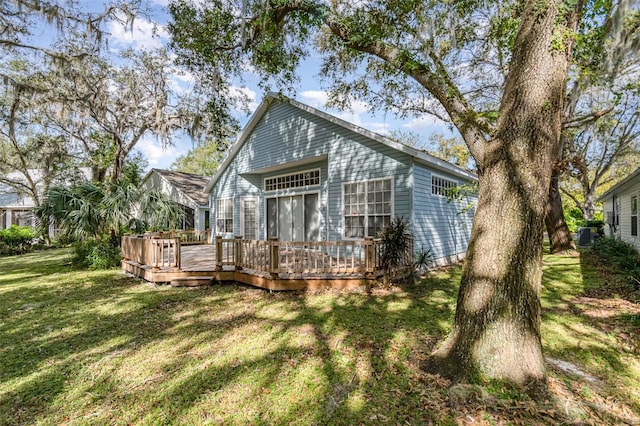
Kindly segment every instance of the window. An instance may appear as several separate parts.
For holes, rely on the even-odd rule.
[[[363,238],[366,236],[377,236],[380,231],[391,223],[392,211],[392,178],[361,182],[343,184],[344,228],[344,238]]]
[[[306,171],[300,172],[268,178],[265,179],[265,191],[271,191],[294,188],[306,187],[320,184],[320,169]]]
[[[34,226],[34,218],[32,210],[12,210],[12,217],[11,224],[19,226],[29,227],[30,226]]]
[[[241,227],[241,234],[245,239],[252,240],[258,240],[258,198],[254,197],[245,197],[241,199],[241,219],[240,223]]]
[[[638,236],[638,207],[637,196],[632,196],[631,199],[631,235],[634,236]]]
[[[233,233],[233,198],[227,198],[223,199],[216,199],[216,233]]]
[[[436,176],[432,175],[431,179],[432,183],[432,195],[444,196],[444,197],[448,196],[448,191],[449,189],[457,187],[457,182],[451,180]]]

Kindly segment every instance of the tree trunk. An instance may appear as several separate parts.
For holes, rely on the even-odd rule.
[[[552,167],[559,148],[564,90],[567,73],[569,48],[561,49],[553,45],[553,33],[561,22],[556,2],[531,2],[525,4],[502,100],[496,135],[486,146],[483,158],[477,158],[479,169],[479,198],[461,283],[452,333],[434,355],[443,360],[448,373],[459,378],[481,377],[506,381],[524,387],[533,386],[536,392],[546,388],[546,373],[540,339],[540,302],[543,244],[543,226],[548,198]]]
[[[559,178],[560,172],[555,167],[552,172],[550,185],[549,189],[548,208],[545,218],[545,224],[550,243],[550,251],[552,254],[577,250],[565,219],[562,203],[561,195],[559,189]]]

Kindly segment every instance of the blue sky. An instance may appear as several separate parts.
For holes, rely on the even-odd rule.
[[[317,59],[311,58],[302,64],[299,70],[300,82],[296,89],[296,100],[322,110],[357,125],[381,134],[387,134],[393,131],[413,132],[419,135],[421,140],[426,143],[431,134],[436,133],[451,135],[448,126],[431,116],[402,120],[397,119],[393,114],[380,111],[374,115],[369,114],[367,106],[361,102],[353,102],[351,110],[343,111],[326,108],[327,94],[319,84],[318,72],[320,63]],[[115,52],[126,48],[145,49],[161,47],[169,41],[169,35],[164,26],[169,18],[167,7],[169,0],[150,0],[148,4],[150,11],[149,19],[140,17],[136,19],[132,28],[125,28],[114,22],[110,22],[107,27],[109,35],[108,48]],[[187,138],[176,138],[171,146],[163,147],[160,141],[148,134],[138,145],[138,149],[149,160],[149,167],[168,168],[177,157],[185,154],[192,146],[192,142]],[[265,94],[257,85],[260,75],[247,75],[245,84],[236,86],[234,90],[242,90],[252,99],[251,112],[255,109]],[[183,91],[187,88],[192,77],[187,74],[175,76],[175,89]],[[80,3],[88,11],[98,11],[103,7],[102,2],[86,0]],[[243,126],[249,118],[245,113],[238,111],[237,116]]]

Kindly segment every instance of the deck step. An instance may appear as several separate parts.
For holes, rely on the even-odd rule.
[[[169,282],[172,287],[194,287],[212,284],[213,280],[213,276],[196,276],[192,277],[185,277],[175,278]]]

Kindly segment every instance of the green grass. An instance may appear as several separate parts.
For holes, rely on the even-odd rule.
[[[474,419],[477,424],[508,423],[522,417],[540,423],[578,419],[593,412],[595,404],[610,404],[603,421],[630,416],[629,412],[640,409],[640,372],[638,350],[625,345],[625,337],[638,333],[637,312],[625,311],[614,317],[594,318],[589,309],[596,301],[624,300],[627,311],[637,306],[623,298],[586,298],[584,293],[601,287],[602,277],[588,258],[546,256],[543,290],[543,343],[547,355],[576,363],[584,373],[598,377],[596,385],[559,370],[550,369],[550,383],[557,396],[571,398],[577,409],[567,414],[544,405],[534,413],[512,410],[525,400],[490,405],[486,401],[461,408],[450,405],[447,380],[423,372],[419,366],[435,345],[447,334],[454,311],[460,268],[445,269],[412,287],[374,290],[370,293],[327,292],[309,293],[273,293],[232,284],[193,289],[157,287],[124,276],[118,271],[82,271],[70,266],[70,251],[53,250],[0,259],[0,424],[338,424],[454,424]]]

